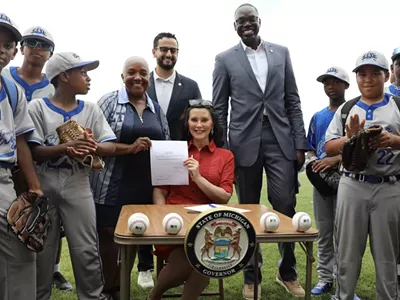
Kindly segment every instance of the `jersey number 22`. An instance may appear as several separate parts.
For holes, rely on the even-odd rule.
[[[377,160],[377,164],[380,165],[393,165],[393,159],[394,155],[392,151],[390,150],[384,149],[380,149],[376,152],[379,156],[379,158]]]

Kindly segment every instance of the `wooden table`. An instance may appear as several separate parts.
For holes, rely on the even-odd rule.
[[[122,207],[114,235],[114,241],[121,246],[121,299],[128,300],[130,296],[130,272],[131,270],[129,262],[134,261],[136,254],[136,245],[143,245],[166,244],[184,244],[184,241],[187,228],[198,215],[183,208],[189,205],[127,205]],[[226,205],[228,206],[251,210],[245,214],[255,228],[258,243],[299,242],[306,255],[306,281],[305,290],[306,294],[305,299],[311,299],[312,269],[312,263],[314,262],[313,251],[313,242],[317,239],[318,231],[311,229],[304,233],[295,231],[292,227],[292,223],[290,218],[263,205],[237,205]],[[150,220],[150,225],[143,236],[134,236],[129,230],[127,224],[128,219],[132,214],[138,212],[146,214]],[[184,226],[178,235],[167,235],[162,225],[162,221],[165,215],[172,212],[177,213],[181,215],[184,221]],[[280,225],[277,231],[273,233],[265,233],[260,224],[260,218],[263,213],[271,211],[277,214],[280,218]],[[258,255],[255,255],[256,267],[258,264]],[[258,288],[255,286],[255,299],[257,299],[257,292]],[[258,245],[256,250],[258,252]],[[258,272],[255,273],[257,277]]]

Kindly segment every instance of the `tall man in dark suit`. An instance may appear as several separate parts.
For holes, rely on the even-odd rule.
[[[177,40],[174,34],[164,32],[157,35],[154,40],[152,52],[157,61],[157,65],[154,71],[150,75],[150,86],[147,91],[151,99],[158,102],[166,115],[170,130],[170,135],[172,140],[180,140],[180,120],[181,116],[188,104],[188,101],[192,99],[201,99],[201,94],[197,82],[176,72],[174,68],[178,58],[179,49]]]
[[[231,106],[229,128],[229,146],[236,158],[236,190],[241,204],[259,203],[262,184],[263,168],[266,171],[268,188],[268,198],[274,209],[290,217],[295,214],[296,198],[298,187],[297,174],[304,162],[307,145],[300,101],[288,49],[282,46],[263,41],[258,34],[261,23],[257,9],[250,4],[243,4],[235,12],[234,27],[241,39],[239,44],[217,55],[213,75],[213,103],[227,139],[229,97]],[[302,297],[305,293],[297,279],[296,262],[293,243],[286,243],[278,245],[282,259],[279,263],[279,270],[276,280],[291,294]],[[258,271],[259,284],[261,280],[260,267],[255,267],[254,262],[245,267],[243,295],[246,299],[253,299],[255,271]],[[261,250],[258,256],[262,264]],[[257,295],[261,294],[260,287]]]

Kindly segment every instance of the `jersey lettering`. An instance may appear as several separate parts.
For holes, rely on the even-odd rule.
[[[16,148],[16,144],[15,140],[14,133],[13,131],[9,131],[3,132],[5,131],[0,130],[0,146],[6,145],[10,145],[12,150],[15,150]]]

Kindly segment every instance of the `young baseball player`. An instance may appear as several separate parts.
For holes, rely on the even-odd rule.
[[[39,26],[35,26],[27,29],[22,36],[20,51],[25,56],[21,67],[11,67],[3,70],[2,75],[7,77],[22,89],[28,102],[32,99],[45,97],[50,98],[54,93],[54,88],[48,79],[46,75],[42,73],[45,64],[52,55],[55,47],[54,39],[50,32],[44,28]],[[72,290],[72,286],[65,278],[60,271],[60,263],[62,247],[62,243],[60,239],[56,262],[54,269],[53,280],[55,287],[63,291],[68,291]],[[17,174],[12,174],[18,180],[25,180]]]
[[[385,89],[385,92],[389,93],[396,96],[400,96],[400,47],[399,47],[395,49],[394,50],[391,58],[392,62],[392,63],[390,67],[391,69],[391,75],[393,76],[393,80],[389,86]]]
[[[328,128],[326,135],[325,152],[330,156],[340,155],[344,143],[351,137],[357,134],[360,129],[374,125],[379,125],[384,129],[381,134],[372,140],[369,145],[373,152],[368,161],[368,165],[362,172],[350,172],[345,169],[339,184],[337,199],[337,209],[335,223],[337,231],[337,283],[335,299],[346,300],[353,299],[361,268],[362,260],[368,237],[376,269],[376,299],[397,299],[399,293],[397,282],[397,260],[399,256],[400,229],[400,203],[399,199],[400,191],[400,112],[395,100],[392,95],[384,93],[384,84],[389,78],[389,64],[383,54],[377,51],[366,51],[357,60],[355,69],[357,84],[361,94],[361,98],[350,110],[346,120],[346,136],[343,137],[342,115],[341,110],[345,104],[338,108],[333,119]]]
[[[393,50],[392,57],[391,56],[392,63],[390,67],[391,69],[391,76],[390,81],[391,85],[386,88],[385,87],[385,92],[391,94],[395,96],[400,96],[400,47],[398,47]],[[397,267],[398,277],[398,282],[400,286],[400,265],[399,263]]]
[[[31,27],[24,32],[20,43],[21,45],[20,50],[24,57],[21,67],[16,67],[14,66],[3,70],[2,75],[6,76],[15,82],[24,92],[28,102],[36,98],[51,97],[54,93],[54,88],[48,79],[46,75],[42,73],[45,64],[52,55],[55,46],[53,37],[49,31],[43,27],[35,26],[36,27]]]
[[[1,76],[0,87],[0,216],[4,215],[12,202],[17,198],[11,178],[11,171],[17,162],[17,152],[18,154],[18,163],[26,179],[30,191],[43,195],[38,178],[35,172],[31,154],[25,138],[26,134],[34,130],[34,125],[28,113],[26,100],[23,91],[11,82]],[[0,217],[0,300],[32,300],[36,299],[36,254],[28,249],[10,230],[4,217]],[[16,45],[22,37],[16,26],[5,13],[0,13],[0,73],[17,54]]]
[[[340,164],[341,158],[340,154],[329,158],[325,152],[325,137],[326,131],[338,107],[345,102],[345,91],[350,85],[349,77],[346,71],[339,67],[333,66],[328,68],[326,72],[318,77],[317,81],[323,84],[325,93],[329,99],[329,106],[314,114],[310,123],[307,137],[309,150],[308,155],[311,160],[317,159],[313,167],[314,172],[324,172]],[[331,290],[333,286],[335,262],[334,245],[334,220],[336,205],[336,195],[329,196],[321,195],[315,187],[313,189],[313,199],[314,213],[316,225],[319,231],[318,242],[318,264],[317,268],[319,280],[318,284],[311,291],[313,295],[320,295]]]
[[[103,278],[98,246],[94,201],[89,183],[89,176],[90,168],[85,167],[74,159],[74,154],[84,155],[92,153],[102,156],[114,154],[114,144],[106,142],[116,138],[97,104],[76,99],[77,94],[87,94],[90,88],[90,78],[87,72],[98,67],[100,61],[84,61],[76,53],[67,52],[54,54],[46,65],[46,73],[48,78],[55,87],[54,97],[34,99],[28,105],[29,112],[36,129],[29,137],[28,141],[32,146],[32,151],[37,164],[38,175],[45,190],[50,200],[50,210],[52,214],[52,224],[58,224],[62,221],[68,242],[77,290],[78,299],[102,299]],[[59,228],[55,226],[50,230],[45,248],[37,257],[37,300],[50,299],[51,291],[53,270],[59,237]],[[87,134],[75,141],[60,144],[56,128],[71,119],[76,121],[93,132],[93,137]]]

